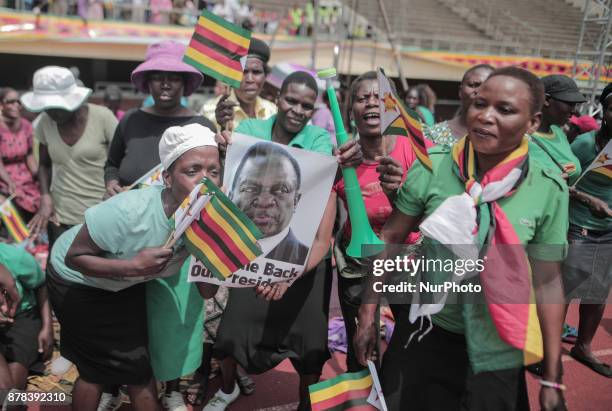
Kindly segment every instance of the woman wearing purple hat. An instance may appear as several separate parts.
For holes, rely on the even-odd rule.
[[[116,130],[109,152],[108,160],[105,166],[105,179],[107,195],[112,196],[118,193],[160,163],[157,146],[164,130],[171,126],[180,126],[191,123],[199,123],[216,132],[214,125],[208,120],[180,104],[181,97],[190,95],[200,86],[204,76],[196,69],[182,61],[186,46],[174,41],[164,41],[152,45],[148,48],[145,59],[132,73],[131,78],[133,84],[141,92],[151,94],[155,103],[150,107],[134,109],[125,114]]]
[[[106,194],[111,197],[119,193],[149,171],[160,164],[158,146],[162,135],[167,128],[195,123],[203,125],[215,132],[216,128],[210,121],[181,104],[181,98],[192,94],[202,82],[203,76],[199,71],[182,61],[185,50],[184,44],[172,41],[164,41],[152,45],[148,48],[145,59],[132,73],[131,80],[137,89],[152,96],[154,103],[151,107],[134,109],[126,113],[119,123],[111,145],[105,171]],[[191,330],[182,324],[202,322],[203,302],[196,289],[181,279],[187,272],[182,269],[180,281],[160,279],[147,284],[147,292],[149,327],[149,348],[151,352],[151,363],[156,379],[167,382],[166,393],[162,401],[165,408],[171,411],[186,411],[183,396],[179,391],[178,378],[192,372],[200,365],[202,344],[201,328]],[[184,335],[184,347],[169,347],[166,339],[156,337],[161,333]],[[100,409],[108,403],[120,402],[120,395],[107,387],[100,401]],[[158,309],[166,303],[176,305],[174,321]],[[186,352],[181,359],[174,355],[179,352]]]

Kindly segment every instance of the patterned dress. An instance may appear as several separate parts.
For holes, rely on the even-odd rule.
[[[18,206],[31,213],[36,213],[40,204],[40,194],[38,184],[28,167],[26,160],[28,155],[32,152],[33,144],[33,129],[31,124],[28,120],[21,118],[19,128],[15,133],[4,124],[0,122],[0,154],[5,168],[8,174],[16,186],[16,196],[14,200]],[[0,180],[0,193],[5,195],[8,194],[8,187],[6,183]]]
[[[443,121],[428,127],[423,127],[423,132],[425,137],[437,145],[452,146],[457,140],[448,125],[448,121]]]

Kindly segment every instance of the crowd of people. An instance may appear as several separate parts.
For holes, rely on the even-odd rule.
[[[166,25],[194,26],[202,9],[206,9],[227,20],[242,26],[246,29],[268,34],[275,34],[279,29],[282,34],[311,36],[315,23],[315,11],[312,1],[301,6],[295,5],[287,8],[284,13],[264,8],[254,8],[248,0],[68,0],[27,0],[20,3],[13,0],[5,0],[3,7],[15,8],[19,6],[25,10],[59,16],[77,16],[86,21],[111,20],[130,21],[136,23],[148,23]],[[318,11],[318,26],[321,33],[333,34],[337,33],[342,14],[339,0],[335,5],[320,4]],[[352,34],[356,37],[366,37],[373,28],[360,21],[355,27]]]
[[[275,17],[262,13],[256,14],[247,0],[220,0],[216,1],[194,0],[27,0],[21,3],[9,0],[3,6],[11,8],[22,7],[26,10],[38,13],[46,13],[58,16],[77,16],[86,21],[107,20],[120,20],[138,23],[169,24],[187,26],[193,26],[197,20],[200,10],[207,9],[231,21],[251,29],[256,26],[258,14],[264,17],[266,22]]]
[[[467,70],[459,86],[460,107],[453,118],[436,123],[435,95],[426,84],[409,89],[405,97],[406,106],[420,118],[432,167],[425,165],[406,136],[383,135],[378,73],[365,72],[339,92],[354,138],[337,147],[328,105],[318,106],[320,90],[313,76],[303,71],[286,76],[274,102],[261,97],[271,51],[263,41],[252,39],[240,86],[230,91],[220,85],[219,95],[194,112],[182,102],[202,84],[203,74],[181,60],[186,47],[171,40],[153,44],[130,78],[136,89],[151,96],[151,104],[124,112],[119,109],[120,92],[112,87],[104,94],[106,107],[88,102],[92,90],[78,84],[70,69],[47,65],[33,73],[33,89],[22,95],[8,87],[0,92],[0,200],[10,199],[30,229],[30,241],[49,243],[49,256],[45,272],[22,245],[0,244],[0,283],[4,292],[0,333],[0,384],[2,389],[25,389],[28,372],[38,372],[51,355],[53,314],[60,325],[59,358],[76,366],[79,376],[72,393],[73,410],[116,410],[121,404],[120,387],[126,386],[134,409],[184,411],[187,403],[203,404],[213,363],[220,363],[221,387],[205,405],[205,411],[224,410],[240,396],[258,392],[249,374],[266,373],[288,358],[299,375],[299,410],[310,409],[308,387],[318,381],[328,358],[328,321],[333,275],[337,276],[339,300],[348,338],[347,371],[360,371],[377,355],[379,296],[373,296],[368,261],[347,255],[353,222],[350,215],[342,225],[338,222],[348,209],[347,181],[337,172],[310,252],[294,251],[304,263],[304,273],[293,283],[282,282],[251,288],[229,288],[189,282],[185,247],[164,245],[174,227],[170,217],[203,176],[221,186],[226,152],[236,132],[283,145],[337,157],[339,168],[355,168],[370,226],[388,244],[406,244],[412,251],[433,244],[453,244],[448,237],[420,232],[420,222],[438,221],[443,231],[469,236],[476,231],[479,251],[487,254],[496,245],[520,245],[527,252],[512,279],[524,274],[533,288],[533,311],[543,340],[540,357],[525,362],[531,351],[512,345],[503,336],[518,330],[495,321],[494,306],[485,304],[442,304],[424,314],[415,304],[390,304],[396,324],[379,373],[388,409],[460,410],[528,409],[525,366],[541,376],[540,405],[545,410],[564,409],[561,340],[574,342],[570,355],[599,374],[610,377],[612,370],[595,356],[590,346],[601,321],[612,282],[612,176],[587,169],[612,138],[612,83],[601,92],[601,120],[577,115],[577,105],[585,101],[573,80],[560,74],[540,78],[521,68],[480,65]],[[229,197],[247,213],[266,237],[287,231],[286,222],[257,217],[250,209],[294,209],[298,201],[299,172],[281,148],[273,152],[256,144],[240,170],[264,187],[268,178],[253,167],[255,163],[290,171],[281,191],[266,186],[267,197],[232,192]],[[135,189],[134,182],[161,163],[164,185]],[[567,296],[581,299],[578,329],[564,323]],[[452,221],[453,207],[467,207],[461,221]],[[179,379],[192,375],[188,392],[180,392]],[[22,108],[38,115],[34,126],[22,116]],[[156,382],[166,382],[160,405]],[[489,265],[482,281],[495,274]],[[500,267],[497,278],[510,274]]]

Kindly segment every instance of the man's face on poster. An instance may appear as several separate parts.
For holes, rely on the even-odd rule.
[[[290,160],[283,156],[268,158],[261,156],[256,156],[247,159],[240,173],[236,178],[231,196],[232,201],[256,224],[265,237],[270,237],[279,233],[290,224],[293,214],[301,196],[298,191],[297,182],[297,174]]]

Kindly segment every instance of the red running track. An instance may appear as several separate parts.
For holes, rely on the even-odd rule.
[[[255,393],[249,397],[242,396],[227,409],[230,411],[283,411],[296,409],[298,397],[298,378],[289,361],[285,361],[273,370],[262,375],[252,376],[257,385]],[[568,388],[565,394],[569,410],[588,411],[608,411],[612,409],[612,389],[611,380],[603,377],[593,372],[567,355],[571,346],[563,343],[564,353],[563,357],[564,373],[564,382]],[[612,305],[608,305],[593,345],[594,351],[599,354],[599,358],[608,363],[612,363]],[[335,353],[325,366],[323,374],[324,380],[344,372],[344,355]],[[534,411],[539,409],[538,400],[539,386],[535,378],[528,373],[528,385],[531,407]],[[568,322],[573,325],[578,325],[578,305],[571,305],[568,317]],[[31,406],[29,410],[66,411],[69,407],[43,407]],[[211,382],[208,392],[208,398],[218,389],[218,378]],[[132,409],[125,404],[119,411],[127,411]],[[203,407],[197,407],[192,410],[199,411]]]

